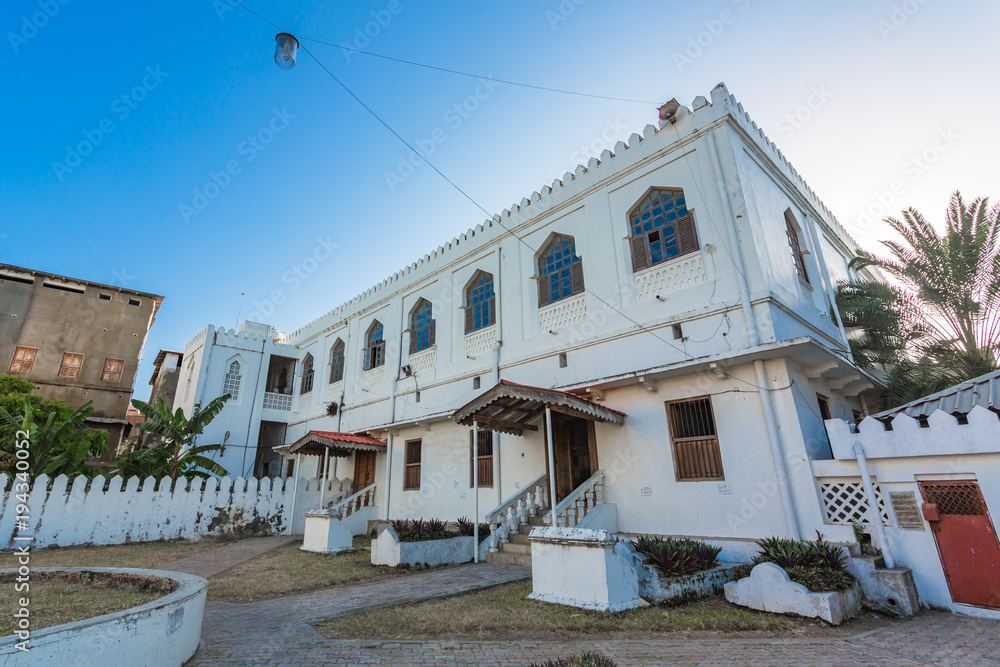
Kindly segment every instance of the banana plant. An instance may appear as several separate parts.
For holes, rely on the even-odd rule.
[[[4,448],[0,453],[0,471],[11,476],[21,471],[33,477],[44,474],[54,477],[64,473],[69,476],[84,475],[92,478],[98,471],[86,464],[91,457],[104,451],[104,440],[107,435],[95,440],[93,430],[87,428],[86,421],[93,413],[93,403],[89,402],[72,412],[64,419],[58,419],[55,411],[44,412],[37,418],[33,403],[27,396],[24,400],[23,415],[13,416],[6,409],[0,408],[0,418],[23,436],[28,441],[26,463],[27,469],[17,469],[16,449]]]

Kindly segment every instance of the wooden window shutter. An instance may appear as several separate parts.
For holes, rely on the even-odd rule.
[[[583,265],[581,260],[571,265],[571,281],[572,285],[571,294],[575,295],[585,290],[584,284]]]
[[[473,329],[474,325],[474,308],[468,304],[465,308],[465,332],[466,334],[470,333]]]
[[[495,305],[496,299],[495,295],[486,302],[489,310],[488,312],[487,326],[495,324],[496,320],[496,316]]]
[[[696,251],[699,247],[693,216],[689,215],[677,222],[677,230],[680,254],[682,255]]]
[[[418,338],[417,333],[411,326],[409,340],[409,353],[414,354],[417,350],[417,346]]]
[[[633,271],[636,272],[648,267],[648,254],[646,245],[647,241],[646,236],[642,235],[631,239],[631,250],[633,266]]]
[[[537,281],[538,279],[539,308],[548,305],[551,301],[551,281],[549,276],[545,275],[539,275]]]
[[[434,346],[436,343],[436,321],[432,320],[429,325],[429,345]]]

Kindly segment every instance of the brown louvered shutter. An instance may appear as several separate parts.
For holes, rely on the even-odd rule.
[[[417,344],[418,338],[417,331],[411,326],[410,330],[409,343],[409,353],[414,354],[417,350]]]
[[[488,311],[487,326],[495,324],[496,320],[496,314],[495,307],[496,299],[495,295],[489,299],[487,303],[488,305]]]
[[[693,216],[689,215],[677,222],[677,230],[681,255],[696,251],[699,247]]]
[[[465,308],[465,332],[466,334],[470,333],[473,329],[474,323],[474,307],[467,305]]]
[[[571,265],[571,279],[572,287],[571,294],[575,295],[585,290],[584,284],[583,265],[581,260]]]
[[[429,346],[432,346],[436,344],[436,320],[432,320],[429,324]]]
[[[551,282],[548,276],[540,275],[538,278],[539,307],[543,307],[547,305],[551,302],[551,295],[550,291]]]
[[[643,235],[631,238],[631,250],[633,265],[633,271],[636,272],[648,267],[648,256],[646,244],[646,237]]]

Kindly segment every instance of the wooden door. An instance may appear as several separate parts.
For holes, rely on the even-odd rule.
[[[557,504],[593,475],[596,470],[596,445],[593,435],[593,424],[587,420],[553,414],[553,451],[555,460],[556,500]]]
[[[353,492],[356,493],[375,482],[375,463],[376,453],[371,451],[356,451],[353,484]]]
[[[1000,609],[1000,544],[977,483],[970,481],[954,482],[926,482],[920,484],[924,500],[936,508],[938,519],[930,521],[948,584],[954,602],[996,609]]]

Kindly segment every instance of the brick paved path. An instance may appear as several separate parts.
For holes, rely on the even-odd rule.
[[[160,569],[191,574],[207,578],[215,576],[272,550],[297,541],[301,542],[302,536],[277,535],[257,538],[249,538],[223,545],[199,554],[164,564]]]
[[[912,621],[848,638],[824,639],[668,639],[552,642],[546,641],[475,642],[470,641],[327,640],[306,623],[367,610],[456,594],[529,577],[528,570],[499,564],[483,564],[410,575],[393,581],[363,584],[243,605],[210,602],[206,608],[201,648],[189,665],[234,665],[303,666],[378,664],[393,665],[527,665],[531,662],[564,656],[583,650],[597,650],[615,658],[620,665],[784,665],[996,665],[1000,660],[1000,623],[960,617],[938,612],[924,612]]]

